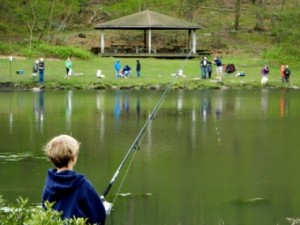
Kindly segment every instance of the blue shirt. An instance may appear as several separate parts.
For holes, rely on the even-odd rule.
[[[216,66],[222,66],[222,63],[220,59],[218,58],[217,58],[213,61],[215,61]]]
[[[62,212],[62,219],[75,217],[78,218],[88,218],[88,223],[95,224],[93,223],[104,225],[106,216],[105,209],[103,205],[102,201],[90,182],[86,178],[84,175],[74,172],[76,171],[67,170],[57,173],[57,169],[49,169],[44,188],[42,198],[43,206],[44,208],[44,201],[55,202],[53,208],[55,210]]]

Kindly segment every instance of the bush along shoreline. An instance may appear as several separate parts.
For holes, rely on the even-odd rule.
[[[61,217],[61,213],[51,209],[52,204],[46,203],[47,210],[45,210],[40,206],[30,205],[29,200],[21,197],[17,198],[15,204],[10,204],[6,205],[6,203],[0,194],[0,224],[3,225],[12,225],[10,224],[19,225],[29,224],[36,225],[86,225],[88,224],[85,219],[81,218],[68,219],[62,220]]]

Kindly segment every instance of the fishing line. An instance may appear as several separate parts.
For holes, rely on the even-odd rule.
[[[215,120],[215,128],[217,137],[217,141],[218,145],[221,145],[221,141],[220,134],[219,130],[217,126],[217,122]]]
[[[104,190],[102,196],[100,197],[104,200],[107,195],[108,194],[125,163],[133,150],[139,150],[140,148],[140,144],[146,132],[149,125],[154,119],[163,101],[166,97],[167,95],[170,91],[173,85],[176,80],[182,73],[183,69],[186,65],[192,53],[192,51],[190,51],[187,55],[183,63],[179,69],[177,71],[174,77],[169,83],[166,89],[156,105],[153,110],[150,114],[147,120],[142,128],[131,145],[122,161],[114,174],[112,178]],[[134,154],[128,167],[125,175],[118,189],[118,194],[120,191],[121,187],[123,184],[128,172],[134,158],[135,154]],[[114,201],[115,202],[118,195],[116,195]]]
[[[215,114],[215,124],[216,136],[218,145],[221,146],[221,139],[220,132],[218,126],[218,120],[220,120],[221,114],[222,112],[221,105],[223,103],[219,102],[219,100],[220,96],[218,96],[218,100]]]
[[[133,155],[130,161],[126,171],[120,184],[117,191],[115,196],[112,202],[112,205],[114,205],[118,196],[119,196],[121,189],[123,185],[128,174],[130,168],[137,152],[136,150],[133,154]]]

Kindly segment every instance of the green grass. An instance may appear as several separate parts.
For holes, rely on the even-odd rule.
[[[177,79],[173,88],[196,89],[203,88],[219,88],[222,86],[226,86],[230,88],[242,88],[261,87],[260,82],[261,78],[260,71],[263,65],[269,63],[262,60],[258,57],[248,56],[235,56],[225,55],[221,61],[225,64],[234,63],[238,71],[242,71],[246,73],[246,77],[236,77],[228,74],[224,75],[222,83],[212,82],[209,80],[200,80],[200,71],[199,64],[200,58],[185,60],[178,60],[146,58],[139,59],[142,66],[141,78],[136,78],[135,69],[136,58],[119,58],[123,67],[126,63],[132,67],[132,75],[127,79],[116,79],[113,65],[116,59],[103,57],[93,57],[88,60],[73,59],[73,69],[75,73],[83,73],[83,76],[73,76],[69,79],[64,79],[65,71],[64,64],[65,60],[51,59],[45,58],[45,89],[91,89],[118,88],[122,89],[133,88],[145,89],[155,85],[160,87],[165,88],[172,78],[171,74],[175,74],[178,69],[182,68],[186,77]],[[16,88],[31,88],[39,85],[37,82],[32,80],[31,75],[32,67],[35,59],[15,58],[11,62],[6,58],[0,58],[0,83],[12,82]],[[270,67],[269,86],[274,87],[286,87],[281,83],[280,70],[280,65],[271,64]],[[296,86],[300,86],[300,79],[297,75],[299,72],[299,67],[294,67],[293,65],[289,65],[292,72],[291,77],[291,85]],[[96,73],[99,68],[106,77],[99,79],[96,77]],[[15,73],[19,70],[24,70],[25,74],[21,75]],[[215,67],[212,76],[214,80],[215,77]]]

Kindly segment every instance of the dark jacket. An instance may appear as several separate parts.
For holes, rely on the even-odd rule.
[[[40,70],[44,70],[45,66],[45,63],[42,61],[41,60],[38,64],[38,69]]]
[[[32,70],[33,73],[37,73],[38,71],[39,64],[37,63],[35,63]]]
[[[141,69],[141,65],[139,61],[137,61],[136,67],[136,71],[140,71]]]
[[[285,77],[289,77],[291,73],[292,72],[288,69],[290,68],[285,68],[284,73]]]
[[[84,175],[76,173],[75,171],[67,170],[57,173],[55,169],[49,169],[44,188],[42,198],[43,206],[44,208],[44,201],[55,202],[53,208],[54,209],[60,212],[62,211],[62,219],[75,217],[78,218],[87,218],[89,223],[95,224],[93,223],[104,225],[106,216],[105,209],[99,196],[91,184]]]

